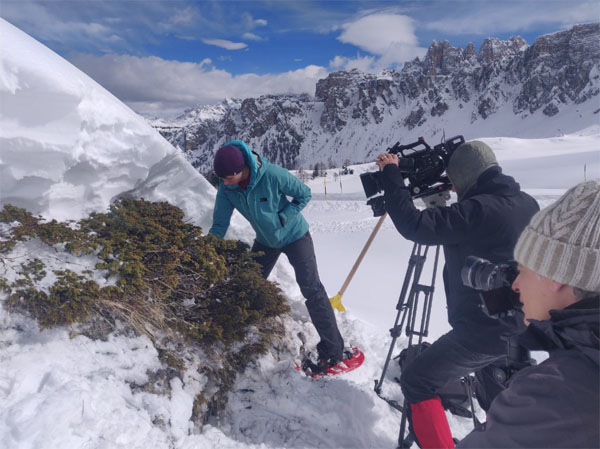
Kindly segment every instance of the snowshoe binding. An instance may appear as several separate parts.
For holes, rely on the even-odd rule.
[[[343,356],[342,360],[336,359],[319,359],[316,363],[311,359],[309,354],[300,364],[295,363],[295,369],[304,372],[305,375],[314,379],[325,377],[329,377],[349,372],[361,366],[365,357],[363,352],[358,347],[352,347],[344,350]]]

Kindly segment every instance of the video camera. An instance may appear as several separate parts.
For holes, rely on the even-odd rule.
[[[456,148],[465,141],[461,134],[432,147],[426,143],[423,137],[412,143],[403,145],[398,142],[386,150],[387,153],[399,155],[399,168],[404,178],[409,180],[408,188],[413,198],[418,198],[446,191],[451,188],[451,184],[447,176],[443,175],[449,162],[450,157]],[[369,198],[383,191],[381,171],[362,173],[360,177],[366,197]],[[375,216],[380,216],[385,212],[383,204],[383,196],[369,199],[367,204],[371,205]]]
[[[482,301],[482,307],[487,315],[494,318],[501,318],[514,315],[516,311],[520,311],[522,307],[519,297],[519,294],[512,290],[512,285],[519,273],[517,267],[516,261],[509,261],[498,265],[484,259],[473,256],[468,256],[461,271],[461,277],[464,285],[479,291]]]

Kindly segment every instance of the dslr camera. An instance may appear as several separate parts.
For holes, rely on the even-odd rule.
[[[396,154],[399,158],[399,168],[404,178],[409,180],[408,187],[413,198],[419,198],[439,193],[450,189],[451,185],[448,177],[444,175],[449,159],[456,148],[465,141],[461,134],[432,147],[426,143],[423,137],[412,143],[403,145],[398,142],[385,151],[391,154]],[[383,191],[382,178],[382,173],[378,171],[363,173],[360,177],[366,197],[369,198]],[[377,208],[383,208],[382,197],[376,197],[367,202],[373,209],[375,216],[382,215],[386,211]]]
[[[487,260],[473,256],[468,256],[461,271],[461,277],[464,285],[479,291],[482,301],[482,307],[487,315],[494,318],[503,318],[509,316],[513,316],[516,312],[521,310],[522,304],[519,298],[519,294],[512,290],[512,285],[519,273],[517,267],[517,261],[509,261],[499,264],[495,264]]]

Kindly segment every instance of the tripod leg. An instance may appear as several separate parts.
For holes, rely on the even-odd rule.
[[[408,287],[413,276],[415,266],[416,262],[415,255],[418,246],[415,242],[409,260],[406,273],[404,278],[400,295],[396,308],[398,312],[394,324],[394,326],[390,331],[393,338],[387,355],[379,382],[375,381],[375,391],[379,396],[381,389],[397,339],[401,332],[410,308],[408,304],[404,302],[408,291]]]
[[[411,431],[405,438],[406,426],[408,419],[408,413],[410,413],[409,408],[410,406],[406,400],[404,400],[403,409],[402,419],[401,420],[400,431],[398,439],[398,448],[409,448],[415,440],[414,436]]]
[[[474,428],[476,430],[483,430],[485,426],[478,419],[475,413],[474,407],[473,394],[473,388],[472,379],[471,375],[466,375],[463,379],[467,394],[470,401],[470,405]]]
[[[413,345],[413,336],[418,335],[417,350],[410,359],[407,356],[406,365],[407,365],[419,356],[422,350],[422,344],[423,337],[428,335],[428,330],[430,321],[435,281],[439,259],[440,246],[436,245],[436,249],[430,286],[422,285],[419,282],[428,252],[429,247],[425,245],[424,249],[420,244],[417,249],[417,253],[416,257],[418,261],[415,271],[415,275],[409,298],[411,310],[409,314],[409,320],[406,328],[406,332],[409,338],[409,347]],[[406,437],[406,425],[409,419],[410,409],[410,405],[405,399],[404,404],[399,436],[398,440],[399,448],[410,448],[416,439],[415,435],[410,425]],[[417,330],[417,317],[419,305],[419,293],[424,293],[419,325]]]
[[[385,400],[390,401],[381,396],[381,389],[389,364],[396,340],[401,333],[402,327],[406,325],[405,331],[408,338],[408,348],[413,347],[413,336],[418,335],[418,343],[413,357],[407,357],[406,365],[420,354],[422,338],[427,335],[431,312],[433,290],[439,257],[439,245],[437,246],[433,269],[432,286],[426,286],[419,284],[429,247],[414,243],[412,252],[397,306],[398,313],[395,321],[394,328],[390,330],[393,337],[379,382],[375,381],[375,392]],[[405,437],[406,425],[410,411],[408,402],[404,400],[402,411],[402,416],[398,441],[398,448],[409,448],[416,439],[409,427],[409,433]],[[419,329],[416,328],[420,293],[424,293],[425,297],[420,315]]]

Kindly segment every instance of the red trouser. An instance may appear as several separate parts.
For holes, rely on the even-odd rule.
[[[424,449],[455,448],[449,425],[439,397],[434,398],[419,402],[410,404],[411,410],[413,430],[419,444]]]

